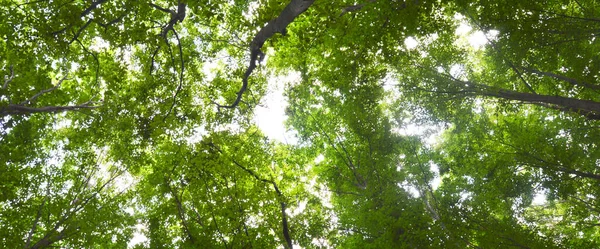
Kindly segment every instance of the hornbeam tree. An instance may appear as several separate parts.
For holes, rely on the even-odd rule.
[[[513,248],[600,248],[600,56],[600,4],[593,0],[501,1],[462,1],[399,0],[327,1],[301,0],[277,1],[93,0],[9,1],[0,3],[0,74],[4,76],[0,84],[0,248]],[[264,125],[266,121],[285,127],[284,139],[279,129]],[[272,105],[272,99],[286,100]]]

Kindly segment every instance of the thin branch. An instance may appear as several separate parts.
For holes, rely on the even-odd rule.
[[[44,237],[34,244],[31,248],[45,248],[54,243],[61,240],[66,237],[74,233],[67,235],[66,233],[69,228],[69,223],[65,227],[58,235],[53,237],[53,234],[57,232],[59,228],[65,224],[69,219],[75,215],[81,210],[105,188],[108,184],[112,182],[125,171],[121,171],[116,173],[93,193],[93,194],[89,196],[83,201],[75,199],[75,200],[71,202],[71,206],[69,208],[61,217],[51,230],[48,231]],[[79,227],[76,227],[75,230],[79,230]]]
[[[342,11],[339,16],[340,17],[347,13],[357,11],[363,8],[366,4],[371,3],[373,3],[377,1],[378,0],[369,0],[367,3],[359,4],[354,5],[343,8]]]
[[[583,6],[578,0],[573,1],[579,6],[581,10],[586,11],[588,10],[584,7]]]
[[[195,244],[195,240],[192,234],[189,229],[187,222],[184,216],[185,212],[181,201],[177,194],[171,186],[167,177],[165,177],[165,183],[167,187],[171,193],[174,197],[177,207],[178,211],[178,215],[181,221],[185,231],[192,243],[193,244]]]
[[[95,79],[95,86],[98,87],[99,85],[99,77],[100,63],[98,57],[93,53],[87,49],[79,39],[75,39],[82,49],[85,52],[91,55],[93,55],[92,56],[96,62]]]
[[[50,189],[51,183],[50,185],[50,180],[48,180],[46,188],[46,195],[45,195],[43,200],[38,209],[37,215],[32,227],[28,235],[24,248],[29,248],[31,243],[31,240],[37,228],[38,223],[41,217],[43,207],[48,200],[50,195]]]
[[[350,170],[352,173],[357,183],[354,184],[364,189],[366,186],[366,182],[359,175],[356,171],[356,168],[353,163],[352,159],[342,143],[340,143],[342,149],[345,153],[340,152],[331,138],[324,130],[319,121],[310,113],[309,114],[311,117],[316,123],[317,127],[322,135],[324,135],[327,139],[329,143],[333,148],[335,152],[341,156],[344,163]]]
[[[73,43],[76,39],[77,40],[83,31],[84,30],[91,24],[94,19],[89,19],[83,26],[79,28],[79,30],[75,33],[74,37],[67,43],[69,44]]]
[[[106,29],[108,27],[119,22],[121,22],[126,15],[129,14],[130,10],[128,9],[126,9],[121,15],[114,19],[106,23],[102,23],[95,20],[93,21],[95,22],[100,26]]]
[[[241,202],[240,204],[237,188],[238,190],[238,184],[236,180],[237,179],[236,172],[233,172],[233,183],[234,181],[233,188],[234,188],[233,195],[235,198],[235,202],[237,203],[240,214],[241,222],[244,229],[245,234],[247,238],[251,238],[250,237],[246,223],[246,216],[242,207]],[[229,187],[229,184],[226,183],[225,187],[226,186],[231,196],[231,191]],[[252,248],[252,242],[250,241],[248,243]],[[228,179],[224,176],[222,177],[226,180]]]
[[[80,16],[81,17],[87,16],[89,13],[95,9],[101,4],[107,1],[108,0],[99,0],[97,1],[92,3],[89,7],[84,10]]]
[[[49,0],[39,0],[35,1],[31,1],[25,2],[21,4],[16,5],[19,6],[19,7],[25,5],[34,4],[42,2],[49,2]]]
[[[154,68],[155,61],[155,57],[160,49],[161,47],[162,46],[158,45],[153,53],[151,58],[151,62],[150,66],[149,75],[152,75],[152,72]]]
[[[540,71],[536,69],[531,68],[521,67],[524,70],[541,76],[545,76],[549,77],[569,83],[575,86],[579,86],[596,90],[600,90],[600,86],[577,80],[577,79],[572,78],[562,75],[557,74],[550,72],[546,72]]]
[[[230,248],[229,247],[223,236],[223,232],[220,230],[216,217],[214,213],[214,209],[213,208],[209,208],[211,214],[212,220],[218,233],[216,234],[218,234],[221,241],[224,245],[226,249]],[[208,182],[206,179],[206,177],[202,177],[202,179],[204,182],[205,189],[209,199],[210,201],[212,198],[212,196],[211,191],[208,186]],[[209,204],[207,205],[211,205],[213,204]],[[210,203],[210,202],[211,201],[207,202]]]
[[[66,80],[68,75],[66,74],[65,74],[54,87],[47,89],[41,91],[36,94],[30,98],[18,104],[21,105],[25,105],[33,103],[37,98],[44,94],[52,91],[56,89]]]
[[[178,46],[180,55],[180,66],[179,83],[175,93],[174,93],[173,97],[173,101],[169,110],[163,119],[163,123],[165,121],[168,116],[169,116],[176,104],[177,97],[180,92],[181,91],[183,86],[184,66],[184,62],[182,48],[181,42],[178,34],[174,29],[172,30],[178,42]],[[171,55],[172,57],[172,52]]]
[[[80,14],[79,18],[83,18],[89,14],[101,4],[107,1],[108,0],[99,0],[95,2],[94,2]],[[51,34],[55,36],[59,34],[63,33],[69,29],[74,25],[70,24],[65,27],[61,29],[51,33]],[[93,19],[90,19],[78,32],[79,35],[85,27],[87,27],[89,24]],[[70,43],[77,39],[78,34],[76,37],[72,39]]]
[[[13,65],[12,65],[10,66],[9,67],[10,73],[10,77],[9,75],[5,75],[4,78],[4,83],[2,89],[5,90],[8,86],[8,85],[14,78],[14,74]]]
[[[531,9],[533,10],[545,13],[554,15],[558,17],[561,17],[571,19],[579,20],[583,21],[596,22],[600,22],[600,18],[588,17],[582,17],[572,16],[547,10],[539,9]],[[583,7],[576,1],[575,1],[580,7],[581,8]]]
[[[584,204],[588,210],[594,212],[598,214],[600,214],[600,208],[597,208],[593,203],[589,203],[589,202],[582,199],[576,196],[575,196],[571,195],[573,196],[568,196]]]
[[[486,39],[498,53],[504,61],[508,62],[507,63],[516,74],[517,76],[523,83],[530,92],[536,94],[536,93],[532,86],[525,79],[522,74],[517,68],[512,61],[507,58],[504,55],[500,49],[495,42],[488,38],[486,34],[484,32],[484,36]],[[473,22],[477,25],[480,30],[485,31],[486,31],[479,22],[475,20],[475,19],[469,12],[465,10],[466,13]]]
[[[174,11],[167,9],[161,7],[153,3],[149,3],[150,6],[155,8],[166,13],[173,14],[177,14]]]
[[[582,178],[587,178],[595,180],[600,182],[600,175],[574,169],[566,167],[562,164],[555,162],[550,162],[529,152],[528,150],[520,148],[518,146],[498,140],[493,140],[499,143],[507,146],[513,148],[515,152],[527,157],[534,159],[544,165],[540,165],[536,163],[521,162],[524,164],[533,167],[543,169],[552,169],[550,170],[566,173],[575,175]]]
[[[280,202],[282,217],[283,235],[286,241],[287,248],[292,249],[293,247],[292,241],[290,236],[287,218],[287,216],[285,212],[286,208],[286,203],[284,202],[284,198],[283,194],[279,189],[275,181],[267,179],[260,177],[257,173],[250,169],[242,165],[234,159],[230,157],[229,159],[237,166],[249,174],[254,178],[259,181],[270,184],[272,185],[274,189],[280,200]],[[223,151],[218,147],[212,143],[208,143],[209,146],[217,151],[222,155],[224,155]]]

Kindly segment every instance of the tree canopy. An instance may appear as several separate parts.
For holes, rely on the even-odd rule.
[[[0,161],[0,248],[563,248],[600,248],[600,40],[600,2],[592,0],[496,1],[363,0],[211,1],[121,0],[0,0]],[[269,122],[285,119],[285,139],[279,139],[257,121],[259,110],[280,92],[285,113],[261,116]]]

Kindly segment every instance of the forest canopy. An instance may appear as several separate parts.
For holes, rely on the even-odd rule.
[[[600,2],[592,0],[496,1],[363,0],[209,1],[171,0],[0,0],[0,159],[0,248],[499,248],[600,248],[600,40]]]

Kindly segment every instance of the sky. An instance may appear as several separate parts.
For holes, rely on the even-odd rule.
[[[294,72],[284,76],[269,77],[267,90],[267,94],[263,99],[261,105],[256,107],[253,120],[266,136],[273,140],[286,144],[297,144],[298,140],[292,131],[288,131],[285,127],[285,122],[288,118],[285,114],[285,109],[288,105],[288,101],[284,94],[285,87],[290,83],[292,83],[300,78],[299,73]]]

